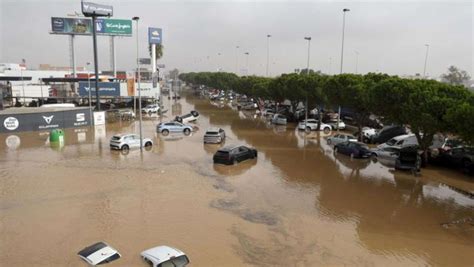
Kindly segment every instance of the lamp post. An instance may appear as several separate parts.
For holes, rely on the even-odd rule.
[[[266,70],[266,77],[270,76],[269,75],[269,40],[271,36],[271,35],[268,34],[267,37],[267,55]]]
[[[133,17],[132,20],[136,21],[136,42],[137,46],[136,50],[137,62],[137,80],[139,99],[139,125],[140,145],[140,151],[143,151],[143,147],[142,128],[142,114],[141,109],[142,111],[141,100],[141,91],[140,84],[141,78],[140,71],[139,52],[139,43],[138,28],[139,30],[138,23],[140,18],[138,17]]]
[[[304,37],[304,39],[308,41],[308,47],[307,62],[307,74],[309,74],[309,70],[310,54],[310,47],[311,37]]]
[[[354,51],[356,55],[356,63],[355,70],[355,74],[358,74],[358,60],[359,52],[358,51]]]
[[[245,52],[244,54],[246,55],[246,76],[250,75],[249,74],[249,52]]]
[[[310,47],[311,37],[304,37],[304,39],[308,41],[308,48],[307,61],[307,65],[306,74],[309,75],[309,71],[310,53]],[[308,116],[308,98],[306,93],[305,113],[305,129],[306,131]],[[309,92],[305,92],[307,93]]]
[[[236,46],[236,56],[235,71],[236,75],[237,75],[239,74],[238,69],[238,59],[239,51],[238,53],[239,46]]]
[[[423,78],[426,79],[426,71],[427,63],[429,48],[429,44],[425,44],[426,48],[425,61],[424,63]]]
[[[344,43],[345,25],[345,18],[346,12],[348,12],[351,10],[347,8],[344,8],[343,11],[343,20],[342,37],[341,56],[340,74],[342,74],[343,70],[343,65],[344,47]],[[339,132],[340,116],[341,111],[341,107],[339,104],[338,111],[338,116],[337,123],[336,127],[338,133]]]
[[[92,123],[92,110],[91,95],[91,91],[90,74],[89,67],[91,63],[89,62],[86,63],[86,64],[88,79],[88,100],[89,104],[90,118],[90,123]]]
[[[221,64],[220,59],[221,53],[217,53],[217,57],[218,55],[217,60],[217,72],[220,72],[221,71],[221,67],[220,64],[221,66],[220,62]]]

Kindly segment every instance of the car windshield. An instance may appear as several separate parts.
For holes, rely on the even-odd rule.
[[[386,144],[391,146],[396,145],[394,144],[398,141],[394,138],[391,139],[386,142]]]
[[[186,266],[189,262],[188,258],[184,255],[177,257],[169,260],[158,265],[158,267],[182,267]]]
[[[119,136],[113,136],[112,139],[113,140],[117,141],[121,139],[121,137]]]
[[[206,135],[218,135],[218,132],[212,131],[208,131],[207,130]]]

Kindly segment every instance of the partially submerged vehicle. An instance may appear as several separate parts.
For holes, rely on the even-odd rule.
[[[314,119],[307,119],[309,120],[304,120],[298,123],[298,130],[314,131],[318,130],[317,128],[318,124],[318,120]],[[325,132],[323,133],[328,133],[330,132],[332,128],[329,124],[321,123],[320,126],[319,130]]]
[[[190,263],[189,259],[184,252],[175,248],[167,246],[158,246],[153,248],[146,250],[140,253],[142,257],[151,267],[183,267]]]
[[[244,146],[227,146],[220,149],[214,154],[213,159],[214,163],[230,165],[232,164],[236,164],[239,162],[249,159],[253,159],[257,157],[257,151],[256,149]]]
[[[211,143],[217,144],[220,143],[224,142],[226,137],[225,131],[221,128],[211,128],[206,131],[206,132],[203,139],[204,143],[204,144]]]
[[[409,170],[413,172],[419,172],[421,167],[422,160],[421,156],[422,152],[421,150],[420,152],[417,145],[413,145],[411,146],[407,146],[400,149],[398,157],[395,162],[395,169],[400,170]]]
[[[121,256],[119,252],[104,242],[99,242],[85,248],[78,252],[78,256],[86,262],[91,266],[99,265],[111,262],[120,258]]]
[[[272,124],[281,125],[286,125],[287,123],[287,117],[281,114],[274,114],[272,120],[271,119]]]
[[[128,151],[129,149],[134,148],[140,147],[140,136],[136,134],[119,134],[113,136],[110,141],[110,149],[124,150]],[[142,141],[142,146],[146,147],[150,147],[153,145],[153,141],[149,138],[143,138]]]
[[[161,134],[166,136],[167,135],[171,132],[176,133],[183,133],[186,135],[190,135],[193,130],[192,126],[180,123],[180,122],[173,121],[171,122],[163,123],[159,123],[157,126],[156,131]]]
[[[182,116],[176,116],[175,121],[185,124],[196,121],[199,117],[199,113],[198,112],[193,110],[189,113]]]

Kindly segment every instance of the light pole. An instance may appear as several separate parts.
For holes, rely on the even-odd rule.
[[[347,8],[344,8],[343,11],[343,19],[342,38],[341,55],[340,74],[342,74],[343,70],[343,65],[344,47],[344,43],[345,25],[345,14],[351,10]],[[339,104],[338,111],[338,116],[337,123],[336,127],[338,133],[339,132],[340,116],[341,111],[341,107]]]
[[[141,91],[140,84],[141,78],[140,71],[139,52],[139,43],[138,28],[139,30],[138,23],[140,18],[138,17],[133,17],[132,20],[136,21],[136,40],[137,46],[136,51],[137,55],[137,80],[139,99],[139,125],[140,145],[140,151],[143,151],[143,147],[142,128],[142,114],[141,109],[142,111],[141,100]]]
[[[217,56],[218,56],[217,59],[217,70],[219,73],[221,69],[220,64],[220,59],[221,53],[218,53]]]
[[[91,91],[90,74],[89,67],[91,63],[89,62],[86,63],[87,68],[88,82],[88,92],[89,102],[88,100],[89,104],[90,116],[90,123],[92,123],[92,110],[91,97],[92,99],[91,95]]]
[[[358,51],[354,51],[356,55],[356,63],[355,70],[355,74],[358,74],[358,60],[359,52]]]
[[[343,65],[344,47],[344,43],[345,25],[345,14],[351,10],[347,8],[344,8],[343,11],[343,20],[342,37],[342,43],[341,54],[341,58],[340,73],[342,74],[343,69]]]
[[[429,48],[429,44],[425,44],[426,48],[426,52],[424,66],[423,74],[423,78],[426,79],[426,71],[427,63]]]
[[[249,52],[245,52],[244,54],[246,55],[246,76],[250,75],[249,74]]]
[[[308,41],[308,47],[307,64],[306,74],[309,75],[309,71],[310,53],[310,47],[311,37],[304,37],[304,39]],[[305,129],[306,131],[306,126],[308,118],[308,100],[307,93],[309,92],[306,92],[305,115]]]
[[[239,74],[238,69],[238,59],[239,51],[238,53],[239,47],[240,46],[236,46],[236,56],[235,71],[235,72],[237,76]]]
[[[332,57],[329,57],[329,75],[332,75]]]
[[[271,35],[268,34],[267,37],[267,55],[266,70],[266,77],[270,76],[269,75],[269,40],[271,36]]]

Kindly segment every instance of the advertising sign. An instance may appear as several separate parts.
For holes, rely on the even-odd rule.
[[[0,127],[0,133],[31,131],[48,131],[52,129],[63,128],[70,128],[88,126],[90,125],[90,112],[88,108],[75,108],[77,109],[72,109],[61,111],[31,113],[11,114],[0,115],[1,126]]]
[[[116,19],[98,19],[96,20],[97,28],[96,26],[97,33],[101,34],[116,35],[132,35],[132,21],[130,20]]]
[[[139,61],[140,65],[150,65],[151,63],[151,59],[149,58],[139,58]]]
[[[148,30],[148,36],[149,44],[162,44],[162,29],[160,28],[153,28],[149,27]]]
[[[113,7],[111,6],[104,5],[88,2],[82,2],[82,13],[86,16],[97,16],[95,17],[104,16],[113,16]]]
[[[56,33],[71,34],[79,34],[90,35],[92,32],[92,21],[89,19],[67,18],[55,17],[51,17],[52,32]]]
[[[99,87],[99,95],[102,96],[120,96],[120,83],[118,82],[100,82],[98,83]],[[88,96],[89,94],[89,90],[91,90],[91,95],[95,97],[95,83],[90,83],[90,89],[89,87],[89,83],[84,81],[85,82],[79,82],[79,95],[82,96]]]
[[[92,20],[85,18],[74,18],[52,17],[51,20],[51,25],[52,33],[57,34],[66,34],[87,35],[91,35],[93,30],[92,27]],[[96,26],[97,34],[102,35],[109,35],[132,36],[132,20],[116,19],[96,19]]]

